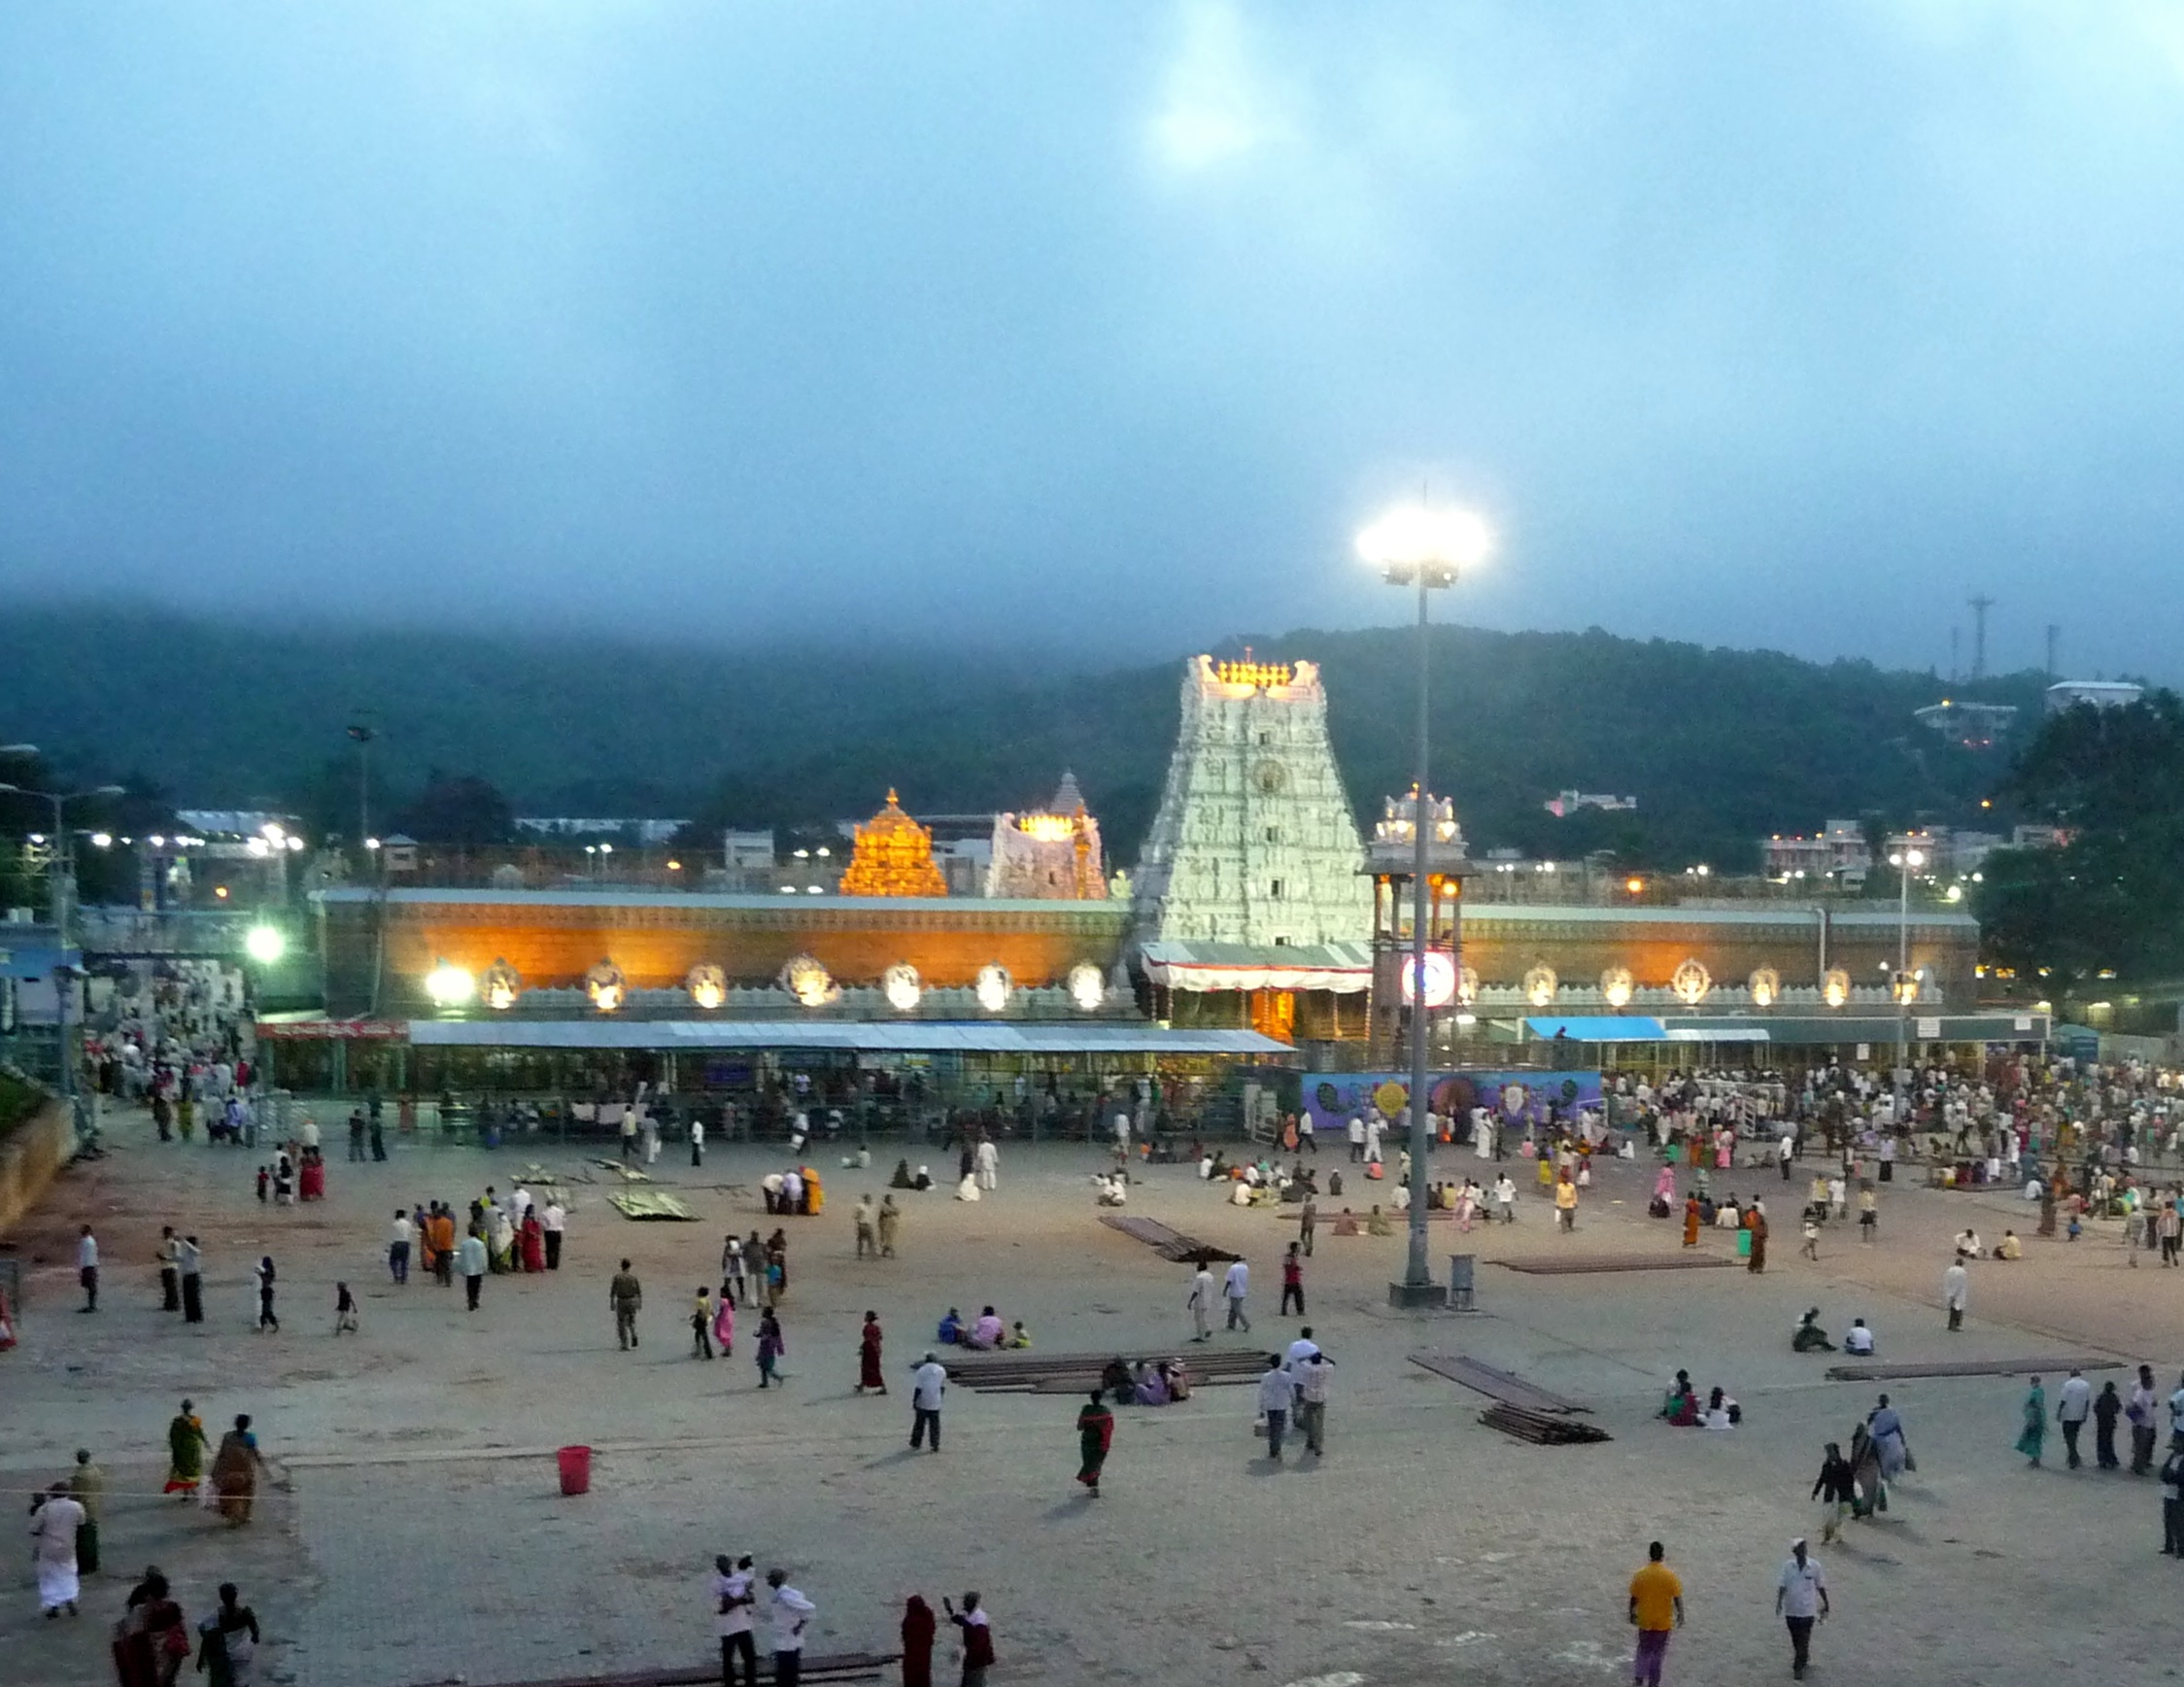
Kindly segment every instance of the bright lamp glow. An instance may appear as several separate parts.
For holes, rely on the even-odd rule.
[[[1479,566],[1490,549],[1491,535],[1482,519],[1470,511],[1405,506],[1386,514],[1360,534],[1356,542],[1359,556],[1396,580],[1415,578],[1420,569],[1427,571],[1429,583],[1448,584],[1461,568]]]
[[[922,993],[922,983],[916,968],[906,963],[897,963],[887,968],[881,978],[881,989],[890,1006],[898,1012],[908,1013],[917,1009]]]
[[[476,994],[476,979],[466,970],[441,959],[426,977],[425,985],[427,996],[440,1008],[458,1008],[469,1002]]]
[[[705,1011],[718,1010],[726,1001],[728,982],[724,969],[714,963],[700,963],[690,971],[686,980],[686,987],[695,1006]]]
[[[1600,986],[1602,995],[1610,1007],[1620,1010],[1626,1006],[1632,997],[1634,986],[1633,976],[1627,968],[1617,966],[1605,970],[1601,976]]]
[[[1103,1004],[1107,993],[1105,981],[1098,967],[1090,962],[1080,962],[1072,967],[1067,979],[1067,986],[1073,1002],[1080,1011],[1088,1013],[1095,1011]]]
[[[1423,959],[1424,1004],[1428,1010],[1448,1007],[1456,999],[1458,981],[1456,964],[1451,956],[1441,950],[1429,950]],[[1406,955],[1403,960],[1400,981],[1401,995],[1406,1004],[1416,1005],[1418,993],[1416,982],[1418,972],[1415,956]]]
[[[979,970],[974,982],[974,994],[980,1008],[989,1013],[1000,1014],[1007,1007],[1012,988],[1012,980],[1008,972],[999,964],[988,964]]]
[[[286,953],[287,942],[285,935],[277,928],[267,925],[252,927],[245,937],[245,948],[250,958],[262,965],[271,965],[280,961]]]

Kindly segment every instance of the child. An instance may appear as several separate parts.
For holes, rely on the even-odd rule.
[[[337,1282],[336,1321],[333,1333],[337,1337],[344,1332],[358,1333],[358,1306],[347,1282]]]
[[[694,1336],[694,1356],[709,1360],[715,1357],[711,1337],[713,1319],[713,1306],[707,1289],[701,1285],[697,1290],[690,1321]]]
[[[270,1172],[268,1166],[261,1164],[256,1171],[256,1196],[260,1203],[267,1203],[270,1179]]]
[[[2080,1238],[2082,1227],[2079,1216],[2074,1210],[2070,1216],[2067,1227],[2066,1237],[2069,1242],[2075,1242]]]
[[[1802,1255],[1811,1259],[1818,1261],[1817,1245],[1820,1233],[1819,1224],[1809,1211],[1802,1223]]]
[[[1032,1345],[1032,1339],[1022,1320],[1014,1321],[1009,1336],[1003,1345],[1011,1349],[1029,1349]]]

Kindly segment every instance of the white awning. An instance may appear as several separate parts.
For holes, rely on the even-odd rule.
[[[1194,992],[1242,992],[1267,990],[1360,993],[1371,989],[1373,954],[1366,944],[1334,944],[1311,947],[1163,942],[1145,945],[1141,953],[1147,979],[1158,986]]]

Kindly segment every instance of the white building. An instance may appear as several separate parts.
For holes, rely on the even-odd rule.
[[[2054,714],[2081,703],[2099,707],[2127,706],[2139,701],[2143,695],[2143,687],[2127,681],[2066,680],[2049,686],[2045,693],[2045,713]]]
[[[1855,885],[1861,884],[1873,866],[1872,852],[1857,820],[1829,819],[1819,835],[1776,835],[1762,842],[1763,870],[1767,877]]]

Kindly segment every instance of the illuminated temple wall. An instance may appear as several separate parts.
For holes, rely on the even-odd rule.
[[[968,987],[988,962],[1006,967],[1019,988],[1060,986],[1080,960],[1111,972],[1126,937],[1129,908],[1116,902],[830,897],[823,899],[604,891],[392,891],[382,901],[366,889],[336,889],[317,894],[329,1013],[346,1017],[371,1011],[374,968],[381,973],[380,1013],[390,1016],[426,1011],[421,980],[441,959],[480,976],[498,958],[516,967],[526,988],[578,988],[588,967],[610,957],[633,989],[679,989],[692,967],[706,961],[723,967],[731,984],[768,986],[791,956],[811,953],[843,985],[870,985],[898,961],[916,967],[927,988]]]

